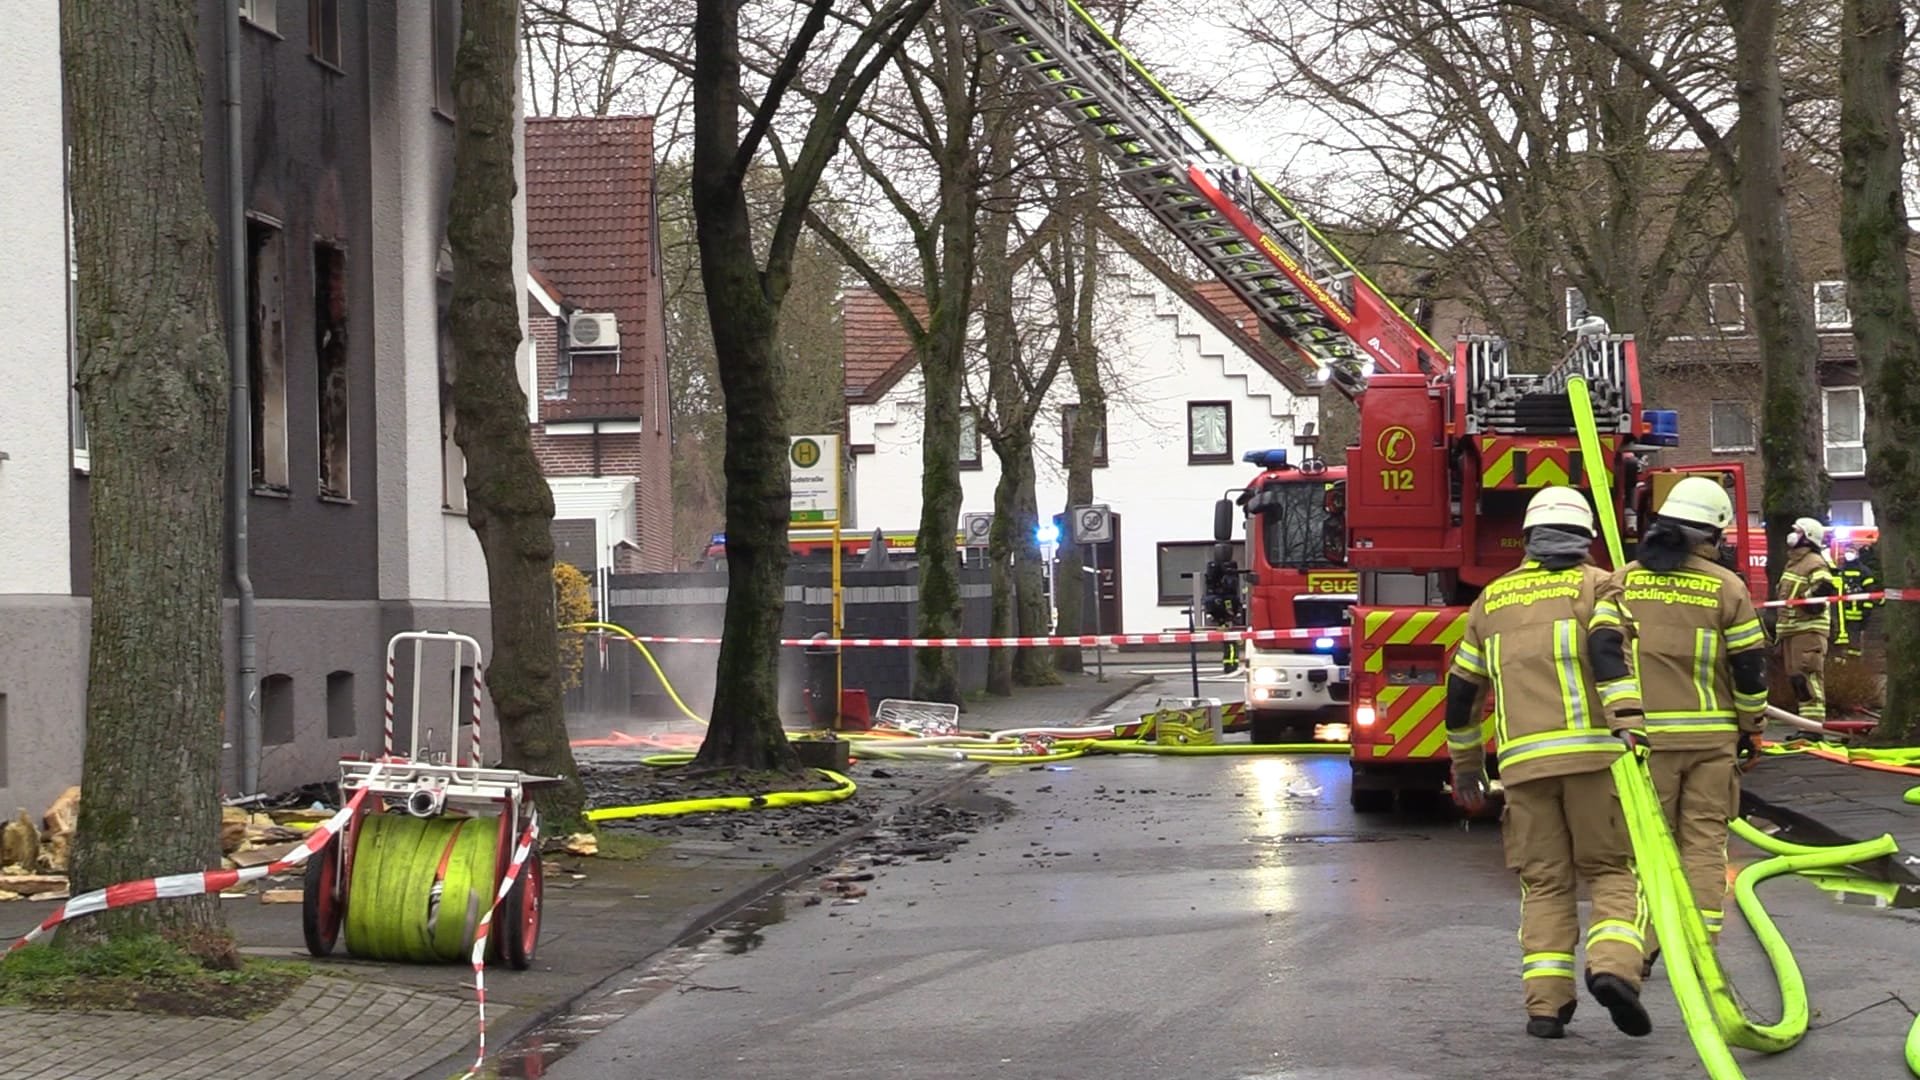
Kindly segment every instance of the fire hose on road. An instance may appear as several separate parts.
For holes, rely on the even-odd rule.
[[[1767,956],[1781,991],[1782,1019],[1775,1025],[1751,1021],[1734,996],[1692,893],[1644,759],[1632,753],[1621,755],[1611,767],[1630,833],[1637,871],[1664,951],[1669,977],[1693,1044],[1712,1080],[1744,1080],[1729,1045],[1771,1054],[1789,1049],[1805,1037],[1810,1019],[1804,980],[1787,944],[1757,896],[1756,884],[1778,874],[1851,865],[1892,853],[1898,847],[1890,834],[1873,841],[1830,848],[1803,847],[1776,840],[1741,820],[1731,822],[1732,832],[1772,856],[1744,870],[1735,881],[1736,902]],[[1586,380],[1575,376],[1568,386],[1590,489],[1601,507],[1611,505],[1612,477],[1608,475]],[[1615,568],[1627,565],[1615,515],[1602,511],[1598,516]],[[1905,1047],[1909,1069],[1920,1075],[1920,1021],[1916,1021]]]

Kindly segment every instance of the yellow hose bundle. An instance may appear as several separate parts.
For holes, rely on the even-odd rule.
[[[354,855],[344,926],[347,949],[357,957],[390,961],[455,962],[468,958],[480,918],[496,891],[497,823],[494,819],[447,816],[427,818],[395,813],[376,813],[362,819]]]

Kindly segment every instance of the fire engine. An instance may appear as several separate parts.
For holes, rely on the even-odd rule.
[[[1359,403],[1358,435],[1346,450],[1345,475],[1291,476],[1282,458],[1261,457],[1262,473],[1246,494],[1250,563],[1258,563],[1275,534],[1284,568],[1302,574],[1343,568],[1344,648],[1330,675],[1320,663],[1329,706],[1345,681],[1354,806],[1362,811],[1387,809],[1402,790],[1438,790],[1446,774],[1445,681],[1469,606],[1484,586],[1521,562],[1523,508],[1539,487],[1564,483],[1584,490],[1628,533],[1683,472],[1651,468],[1645,455],[1678,444],[1676,413],[1643,409],[1634,339],[1590,318],[1558,363],[1522,371],[1505,339],[1468,335],[1444,350],[1274,188],[1232,157],[1144,66],[1074,0],[956,0],[985,44],[1039,90],[1112,162],[1114,179],[1334,388]],[[1257,629],[1313,616],[1269,574],[1282,566],[1254,567],[1247,615]],[[1249,694],[1292,683],[1292,661],[1259,648],[1248,666]],[[1713,468],[1730,489],[1742,522],[1747,510],[1741,469]],[[1576,423],[1577,414],[1591,415],[1599,461],[1586,461]],[[1605,477],[1594,492],[1589,469]]]

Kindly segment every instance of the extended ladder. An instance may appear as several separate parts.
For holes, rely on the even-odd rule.
[[[1440,373],[1444,352],[1274,189],[1231,157],[1154,77],[1074,0],[958,0],[984,43],[1044,92],[1117,167],[1117,182],[1172,231],[1273,330],[1350,396],[1363,392],[1370,371]]]

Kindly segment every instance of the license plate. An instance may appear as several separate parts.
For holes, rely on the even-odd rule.
[[[1337,669],[1337,681],[1342,682],[1350,682],[1350,667],[1342,666]]]

